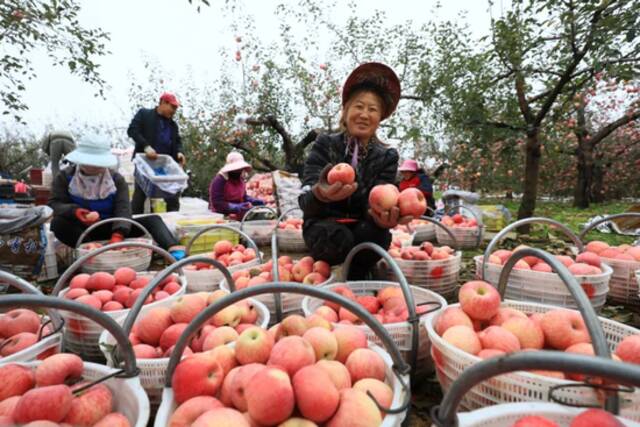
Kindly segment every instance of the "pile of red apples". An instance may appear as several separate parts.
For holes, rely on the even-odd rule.
[[[366,392],[370,392],[385,408],[391,406],[393,391],[385,379],[385,362],[379,354],[368,347],[366,335],[361,329],[351,326],[341,326],[333,329],[330,323],[318,316],[308,319],[294,314],[268,330],[253,326],[240,333],[233,346],[219,346],[211,350],[184,358],[176,368],[172,378],[172,385],[177,408],[171,416],[169,425],[198,427],[220,425],[239,427],[260,426],[304,426],[323,425],[331,427],[350,426],[372,427],[380,425],[384,416]]]
[[[131,308],[142,292],[143,288],[151,281],[152,277],[147,273],[141,274],[128,267],[121,267],[112,274],[105,272],[97,272],[90,274],[83,273],[74,276],[70,282],[68,290],[64,293],[64,297],[90,306],[104,312],[116,311]],[[171,274],[158,285],[144,303],[144,305],[165,299],[179,291],[181,287],[178,276]]]
[[[227,240],[222,240],[215,243],[209,257],[218,261],[226,267],[230,267],[243,264],[254,260],[257,256],[255,250],[251,248],[247,248],[241,244],[234,244]],[[213,265],[201,262],[197,262],[183,267],[186,270],[206,270],[215,268]]]
[[[51,426],[110,427],[129,427],[131,422],[122,414],[114,411],[114,397],[112,392],[105,384],[97,384],[84,391],[73,393],[88,382],[83,380],[84,363],[81,358],[72,354],[62,353],[48,357],[34,369],[13,363],[0,366],[0,426],[26,425],[31,426]]]
[[[290,256],[280,256],[278,259],[278,267],[279,280],[285,282],[296,282],[309,285],[317,285],[326,282],[331,274],[331,269],[329,264],[324,261],[315,261],[312,257],[308,256],[304,257],[297,261],[292,260]],[[271,259],[268,262],[254,268],[237,271],[232,273],[232,278],[234,281],[236,289],[241,289],[266,283],[271,282],[273,278],[272,270],[273,264]]]
[[[21,351],[33,345],[39,341],[39,335],[46,336],[51,333],[51,327],[42,325],[41,318],[36,312],[28,309],[16,308],[0,315],[0,357],[6,357]]]
[[[531,351],[548,349],[586,355],[595,355],[590,337],[582,316],[578,311],[560,308],[551,309],[544,313],[528,314],[516,309],[501,306],[501,299],[497,290],[488,283],[481,281],[469,281],[461,287],[458,295],[460,306],[447,307],[437,318],[435,325],[435,332],[451,345],[482,359],[520,351]],[[626,336],[617,346],[612,358],[631,363],[640,364],[640,335]],[[578,374],[565,374],[561,372],[534,371],[543,375],[580,381],[585,377]]]

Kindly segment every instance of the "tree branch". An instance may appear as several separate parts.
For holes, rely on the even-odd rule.
[[[232,141],[231,145],[235,148],[242,151],[247,154],[254,164],[254,168],[261,171],[266,172],[277,170],[280,168],[271,162],[271,161],[265,158],[255,157],[255,149],[250,148],[245,146],[242,142],[238,142],[234,143]],[[261,167],[260,165],[256,166],[254,162],[261,162]]]
[[[401,99],[415,100],[425,102],[426,102],[429,100],[425,97],[424,97],[416,95],[401,95],[400,98]]]
[[[538,127],[549,111],[557,98],[563,90],[565,85],[570,81],[576,68],[590,49],[592,45],[596,27],[601,18],[603,11],[609,6],[610,2],[603,2],[603,5],[596,9],[591,20],[591,24],[583,48],[574,55],[572,61],[562,74],[562,76],[553,88],[535,117],[534,126]]]
[[[308,145],[312,143],[316,140],[318,135],[321,133],[321,129],[314,129],[310,131],[309,131],[305,137],[299,142],[295,145],[300,147],[304,150]]]
[[[640,118],[640,109],[637,109],[634,113],[630,114],[626,114],[602,128],[591,137],[591,142],[594,146],[600,142],[618,128],[627,124]]]
[[[513,125],[507,123],[491,121],[470,121],[466,123],[469,125],[474,125],[488,127],[492,127],[500,129],[507,129],[519,132],[526,131],[526,127],[519,126]]]
[[[268,115],[261,118],[250,118],[246,120],[246,124],[253,126],[269,126],[275,130],[281,137],[283,141],[283,150],[285,153],[285,159],[292,159],[294,152],[294,145],[291,137],[282,124],[272,115]]]

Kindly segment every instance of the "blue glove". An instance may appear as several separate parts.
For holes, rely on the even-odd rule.
[[[170,251],[170,254],[174,257],[176,261],[178,261],[186,257],[186,251],[183,249],[176,249],[178,250],[174,250]]]
[[[265,205],[265,202],[259,199],[255,198],[251,198],[247,200],[254,206],[261,206]]]
[[[248,209],[245,203],[228,203],[228,206],[231,213],[238,213],[244,210]]]

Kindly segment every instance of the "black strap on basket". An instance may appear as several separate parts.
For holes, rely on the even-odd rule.
[[[395,365],[392,367],[392,371],[400,383],[405,394],[405,399],[399,407],[395,408],[387,408],[381,405],[370,391],[371,390],[367,390],[366,393],[373,401],[380,411],[384,412],[386,414],[399,414],[405,412],[409,407],[411,403],[411,392],[405,381],[403,380],[402,375],[408,375],[411,370],[408,366],[403,373],[399,372],[399,368]]]
[[[588,383],[572,383],[570,384],[560,384],[550,387],[547,394],[548,400],[565,406],[580,408],[601,408],[601,405],[597,404],[592,405],[577,403],[565,400],[555,395],[555,392],[565,389],[573,389],[584,388],[603,391],[608,395],[618,393],[634,393],[635,389],[633,386],[623,385],[611,385]]]
[[[98,379],[83,385],[73,390],[73,394],[77,395],[88,389],[109,379],[114,377],[121,378],[130,378],[138,376],[140,372],[140,370],[137,366],[135,372],[131,374],[126,374],[125,369],[120,369]]]
[[[423,313],[421,313],[417,316],[420,317],[429,314],[438,310],[442,308],[442,304],[440,302],[436,301],[426,301],[428,302],[424,302],[416,304],[417,307],[431,305],[435,306]]]
[[[56,333],[60,332],[63,328],[65,322],[62,318],[61,321],[57,328],[53,329],[49,334],[45,335],[43,335],[44,329],[47,325],[52,324],[53,326],[53,323],[51,319],[46,319],[46,321],[41,324],[37,334],[38,338],[37,337],[38,341],[39,341],[44,338],[51,336]]]

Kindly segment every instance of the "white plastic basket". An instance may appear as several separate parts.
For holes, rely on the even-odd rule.
[[[281,293],[282,312],[283,316],[294,314],[303,314],[303,309],[302,305],[304,296],[296,293]],[[274,296],[262,294],[255,297],[255,298],[267,307],[273,319],[275,320],[276,308]],[[316,285],[308,285],[310,286],[323,287],[334,282],[335,278],[333,272],[326,281]],[[224,290],[229,291],[229,287],[224,277],[220,282],[219,287]]]
[[[113,412],[121,412],[128,420],[132,427],[146,427],[149,419],[150,414],[149,401],[141,385],[138,377],[128,378],[120,378],[116,376],[108,379],[101,383],[108,387],[112,393],[113,397]],[[114,369],[98,364],[84,361],[83,379],[90,381],[94,381],[113,373]],[[42,362],[32,362],[23,364],[29,368],[34,369]]]
[[[79,355],[86,360],[104,362],[104,357],[99,345],[99,340],[104,328],[86,317],[69,311],[61,311],[60,314],[66,322],[63,329],[64,345],[66,350]],[[186,277],[179,277],[179,282],[181,286],[179,290],[165,299],[144,305],[141,311],[141,315],[156,307],[170,307],[181,295],[185,294],[188,284]],[[122,323],[131,309],[115,310],[103,313],[119,323]],[[62,297],[69,291],[69,287],[60,292],[59,296]],[[154,273],[149,271],[148,275],[144,274],[140,275],[142,277],[153,277]]]
[[[119,268],[124,267],[129,267],[137,271],[147,271],[151,263],[152,251],[146,248],[134,247],[119,250],[114,250],[105,252],[95,256],[82,265],[81,271],[89,274],[101,271],[112,273]],[[76,258],[80,258],[92,251],[85,248],[88,243],[83,243],[76,250]],[[133,238],[125,240],[128,242],[138,242],[150,244],[154,241],[147,238]],[[99,243],[106,245],[108,241],[100,241]]]
[[[484,226],[479,224],[477,227],[461,228],[463,227],[449,227],[449,229],[455,237],[458,244],[458,248],[462,249],[469,248],[477,248],[482,241],[484,233]],[[456,246],[455,243],[451,238],[443,229],[437,227],[435,231],[438,245]]]
[[[463,396],[460,406],[468,411],[501,403],[518,402],[547,401],[549,387],[571,383],[571,381],[550,377],[528,372],[520,371],[498,376],[477,385]],[[480,358],[455,347],[442,339],[435,331],[434,326],[439,313],[432,313],[423,320],[423,325],[426,329],[432,345],[431,353],[436,367],[437,378],[443,390],[447,391],[451,385],[466,368],[480,361]],[[619,342],[627,336],[640,333],[637,329],[609,319],[599,317],[606,338],[612,352]],[[556,391],[555,396],[563,401],[593,405],[598,404],[596,392],[582,388],[565,388]],[[633,393],[621,395],[621,415],[635,421],[640,421],[640,390]],[[529,302],[505,300],[500,307],[516,309],[528,314],[535,313],[543,313],[558,307]],[[450,307],[459,307],[458,303]]]
[[[390,356],[385,350],[378,346],[370,343],[369,347],[383,358],[385,365],[385,371],[386,381],[391,387],[393,391],[393,399],[390,406],[395,409],[404,403],[408,398],[407,394],[404,390],[400,381],[395,375],[392,369],[393,362]],[[162,391],[162,402],[156,414],[154,427],[168,427],[171,416],[178,406],[174,398],[174,393],[172,388],[165,387]],[[399,414],[387,414],[383,419],[381,427],[400,427],[406,416],[406,411]]]
[[[504,297],[508,299],[541,303],[570,308],[577,308],[576,302],[563,282],[557,274],[537,271],[512,269],[509,276]],[[609,285],[613,269],[603,262],[602,267],[602,273],[595,275],[573,275],[584,290],[589,284],[593,289],[593,293],[589,298],[595,310],[599,311],[604,305],[609,291]],[[503,265],[488,263],[485,273],[485,281],[497,287]],[[476,278],[482,278],[483,255],[473,257],[476,265]]]
[[[601,258],[603,262],[609,265],[613,270],[609,285],[609,297],[612,301],[629,305],[640,306],[639,287],[638,285],[639,281],[636,271],[640,269],[640,261],[623,260],[619,260],[608,258]]]
[[[414,242],[435,241],[436,239],[436,226],[431,223],[420,224],[415,226],[412,226],[415,232],[414,237]]]
[[[140,381],[149,398],[152,407],[156,407],[160,404],[167,369],[169,361],[169,357],[165,357],[154,359],[136,359],[136,364],[140,371]],[[113,349],[116,342],[114,337],[106,330],[101,333],[99,341],[101,350],[107,361],[108,366],[114,366]],[[254,299],[250,299],[256,309],[258,316],[255,323],[263,328],[267,328],[270,318],[269,312],[265,305]],[[124,318],[121,318],[117,323],[124,324]]]
[[[414,260],[394,259],[409,283],[411,285],[430,290],[448,298],[454,295],[457,288],[461,265],[462,251],[457,251],[454,256],[444,260]],[[381,264],[386,268],[387,278],[392,281],[398,281],[391,269],[387,268],[386,262],[381,259]]]
[[[61,351],[62,341],[62,332],[55,332],[41,339],[31,346],[13,354],[5,357],[0,357],[0,364],[3,364],[15,362],[29,362],[43,359],[53,354],[59,353]]]
[[[252,220],[243,222],[242,229],[258,246],[266,246],[270,245],[272,236],[278,220],[272,219],[274,220]]]
[[[458,413],[458,427],[510,427],[517,421],[524,416],[535,415],[543,416],[557,423],[561,426],[569,426],[573,418],[585,410],[582,408],[573,408],[554,403],[532,402],[520,402],[518,403],[510,403],[487,407],[470,412],[466,412]],[[621,417],[617,417],[627,427],[640,427],[640,424]]]
[[[306,244],[303,237],[302,229],[290,230],[278,228],[276,229],[276,233],[278,245],[278,249],[285,252],[304,253],[308,251]]]
[[[406,362],[411,363],[409,359],[412,348],[412,325],[408,322],[384,323],[383,325],[390,334]],[[417,350],[417,365],[415,369],[417,375],[434,371],[430,355],[430,345],[428,337],[424,328],[420,327],[419,334],[419,346]],[[367,295],[374,295],[380,290],[387,287],[399,287],[398,282],[376,281],[355,281],[346,283],[356,296]],[[428,302],[438,302],[441,306],[439,311],[447,307],[446,299],[436,293],[426,289],[410,286],[416,305]],[[309,316],[324,304],[324,300],[310,297],[305,297],[302,302],[302,306],[305,316]],[[369,340],[380,345],[380,341],[373,331],[366,325],[355,325],[366,333]],[[346,284],[333,284],[322,287],[330,291],[337,286],[342,286]],[[334,327],[340,327],[340,323],[334,323]]]
[[[204,292],[210,292],[219,288],[220,281],[223,280],[223,275],[216,267],[211,269],[195,270],[184,269],[184,273],[187,279],[188,286],[187,290],[189,293]],[[236,271],[244,270],[259,265],[260,259],[257,257],[252,260],[245,263],[227,267],[228,271],[232,273]]]

